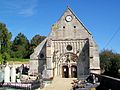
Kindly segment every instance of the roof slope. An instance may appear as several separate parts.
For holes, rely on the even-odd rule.
[[[34,52],[30,55],[30,59],[40,59],[38,57],[44,45],[46,44],[47,38],[45,38],[34,50]]]

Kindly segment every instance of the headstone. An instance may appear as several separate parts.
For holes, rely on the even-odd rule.
[[[8,64],[8,62],[4,70],[4,81],[5,83],[9,83],[10,81],[10,68]]]
[[[2,66],[0,69],[0,81],[1,83],[4,79],[4,72]]]
[[[13,65],[11,69],[11,82],[16,82],[16,70],[14,64]]]

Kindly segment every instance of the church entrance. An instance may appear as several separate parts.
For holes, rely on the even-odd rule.
[[[68,66],[62,66],[62,77],[65,78],[69,78],[69,70]]]
[[[73,65],[72,67],[71,65],[71,77],[73,78],[77,78],[77,66]]]
[[[61,74],[63,78],[77,78],[77,62],[78,58],[76,54],[69,52],[66,53],[60,56],[59,65],[62,65],[58,68],[60,68],[58,72],[60,72],[60,76]]]

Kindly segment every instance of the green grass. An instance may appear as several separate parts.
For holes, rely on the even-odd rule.
[[[22,63],[20,64],[25,63],[29,63],[29,60],[31,59],[27,59],[15,58],[10,58],[10,59],[6,61],[9,63]]]
[[[29,62],[30,59],[26,59],[16,58],[11,58],[7,61],[16,61],[25,62]]]

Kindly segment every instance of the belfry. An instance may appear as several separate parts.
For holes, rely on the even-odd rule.
[[[81,78],[82,76],[89,75],[89,73],[100,73],[100,67],[99,54],[98,47],[93,38],[92,35],[81,22],[75,15],[72,10],[68,7],[67,8],[63,15],[56,23],[52,25],[51,29],[52,29],[50,33],[45,40],[40,43],[34,50],[30,57],[30,73],[33,74],[43,74],[44,71],[45,73],[46,78],[53,78],[57,76],[59,76],[65,78]]]

